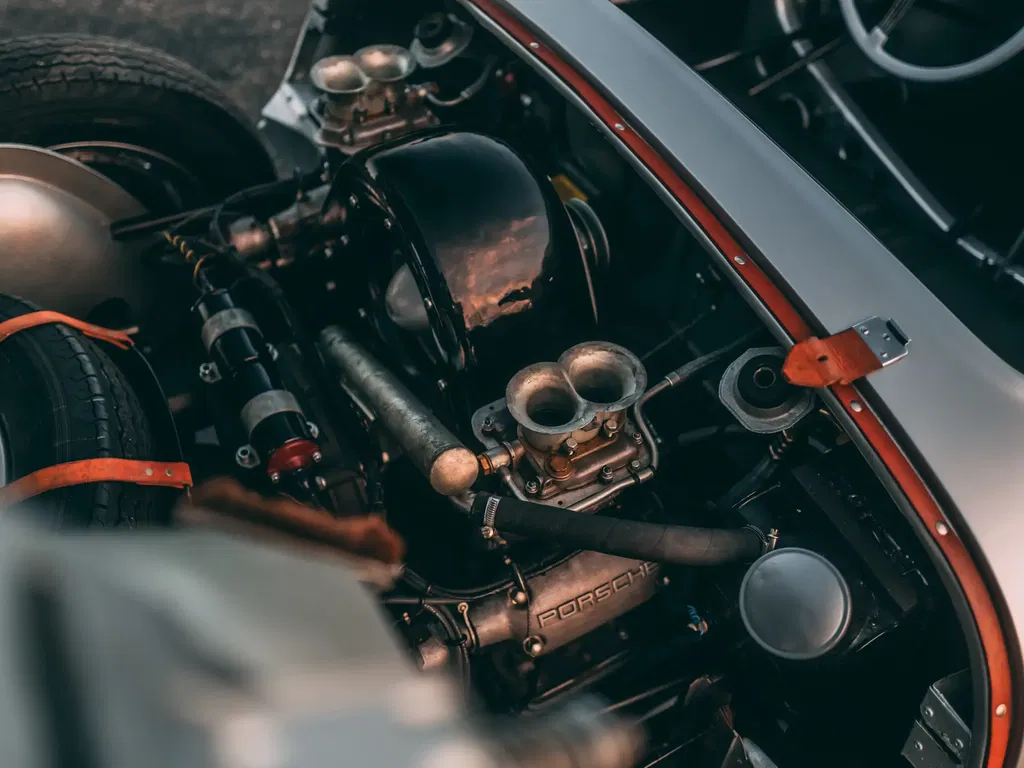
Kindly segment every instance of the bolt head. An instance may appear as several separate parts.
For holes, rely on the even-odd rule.
[[[579,446],[577,441],[574,438],[570,437],[564,441],[563,446],[568,454],[571,456],[576,452]]]
[[[533,657],[539,656],[543,652],[544,644],[543,640],[539,637],[535,636],[530,636],[523,643],[523,650],[529,655]]]
[[[557,479],[564,480],[572,476],[574,470],[572,462],[567,456],[556,454],[547,459],[547,468],[551,475]]]
[[[629,464],[629,468],[634,471],[639,471],[641,468],[641,461],[633,459]]]
[[[351,194],[348,199],[349,204],[354,207],[357,207],[359,203],[358,199],[355,194]]]
[[[613,478],[613,471],[611,466],[606,465],[601,468],[599,476],[602,481],[606,482],[610,482]]]
[[[269,475],[270,482],[274,484],[278,484],[281,480],[281,476],[279,472],[274,472]]]
[[[219,373],[215,364],[209,362],[200,364],[198,374],[201,380],[205,383],[211,383],[216,382],[219,378]]]
[[[325,478],[321,476],[315,476],[314,482],[318,490],[322,491],[327,488],[327,482]]]
[[[320,433],[318,426],[314,423],[308,420],[307,427],[311,435],[314,439],[318,438]]]
[[[320,463],[323,459],[321,452],[317,451],[312,453],[311,457],[314,463]]]
[[[614,435],[619,431],[620,427],[619,422],[613,418],[605,421],[602,425],[602,432],[606,437],[610,437]]]
[[[259,463],[259,459],[254,449],[249,445],[242,445],[236,450],[235,457],[236,462],[241,468],[250,469],[256,467]]]
[[[390,219],[385,219],[383,225],[386,230],[391,230],[393,225]]]
[[[540,486],[538,482],[534,480],[530,480],[525,483],[525,489],[527,494],[534,495],[538,493],[540,489]]]
[[[447,382],[443,379],[439,379],[436,383],[438,390],[442,392],[446,390],[447,386]]]
[[[631,434],[631,439],[634,444],[641,445],[643,442],[643,437],[642,432],[636,431]]]

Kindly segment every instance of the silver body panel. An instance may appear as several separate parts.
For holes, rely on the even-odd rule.
[[[632,126],[683,168],[693,184],[728,217],[788,296],[798,296],[813,324],[826,333],[836,333],[871,315],[895,318],[913,340],[908,357],[870,377],[859,387],[869,402],[890,414],[885,421],[904,449],[916,453],[913,464],[960,515],[952,526],[964,540],[974,540],[1000,588],[1019,638],[1024,627],[1024,564],[1020,563],[1015,517],[1024,494],[1024,377],[991,352],[859,222],[740,111],[608,0],[504,0],[529,26],[544,30],[544,38],[577,70],[612,96]]]

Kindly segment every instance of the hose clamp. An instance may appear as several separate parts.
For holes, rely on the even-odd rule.
[[[760,555],[766,554],[774,549],[777,542],[777,534],[773,541],[772,539],[757,527],[751,524],[747,524],[743,528],[751,531],[760,539],[762,547]]]
[[[238,328],[251,328],[259,333],[259,328],[252,314],[245,310],[237,307],[222,310],[211,315],[202,326],[201,333],[202,342],[209,353],[215,341],[228,332]]]
[[[266,419],[278,413],[292,412],[304,417],[303,412],[294,394],[286,390],[271,390],[259,394],[250,399],[241,409],[241,419],[250,437],[257,426]]]
[[[485,503],[482,521],[482,525],[493,529],[497,510],[500,502],[500,497],[496,496],[489,496]]]

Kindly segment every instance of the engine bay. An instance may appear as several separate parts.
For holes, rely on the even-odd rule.
[[[957,690],[942,701],[970,699],[969,647],[946,589],[917,533],[818,393],[789,383],[782,370],[787,353],[696,240],[583,113],[469,18],[439,7],[429,14],[400,4],[341,29],[313,10],[285,81],[294,99],[290,124],[323,152],[318,167],[184,212],[132,216],[113,225],[115,238],[139,253],[144,289],[101,305],[86,319],[130,331],[162,389],[195,483],[227,476],[264,496],[292,498],[326,516],[383,518],[408,549],[398,582],[380,590],[380,606],[424,673],[452,674],[470,697],[491,712],[527,717],[584,693],[599,694],[611,710],[643,724],[648,742],[640,766],[903,765],[913,756],[929,690]],[[946,746],[966,760],[970,738]]]

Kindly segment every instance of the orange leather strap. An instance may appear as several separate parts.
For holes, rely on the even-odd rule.
[[[141,485],[183,488],[193,485],[189,465],[177,462],[171,463],[113,458],[95,458],[60,464],[43,468],[0,488],[0,505],[10,505],[55,489],[96,482],[127,482]],[[133,341],[127,333],[108,329],[54,311],[35,311],[0,322],[0,342],[20,331],[46,324],[62,323],[69,326],[92,338],[108,342],[124,350],[133,346]]]
[[[835,385],[846,385],[882,368],[883,363],[865,341],[855,327],[822,339],[813,336],[797,343],[790,349],[782,368],[783,376],[793,385],[814,388],[822,388]]]
[[[101,482],[126,482],[140,485],[182,488],[193,485],[189,466],[185,463],[171,463],[111,458],[96,458],[65,463],[43,468],[0,488],[0,505],[10,505],[52,490],[82,484]]]
[[[57,312],[49,311],[37,311],[15,317],[0,323],[0,342],[19,331],[46,324],[61,323],[69,326],[92,338],[109,342],[122,349],[128,349],[133,345],[133,341],[127,333],[104,328]]]

